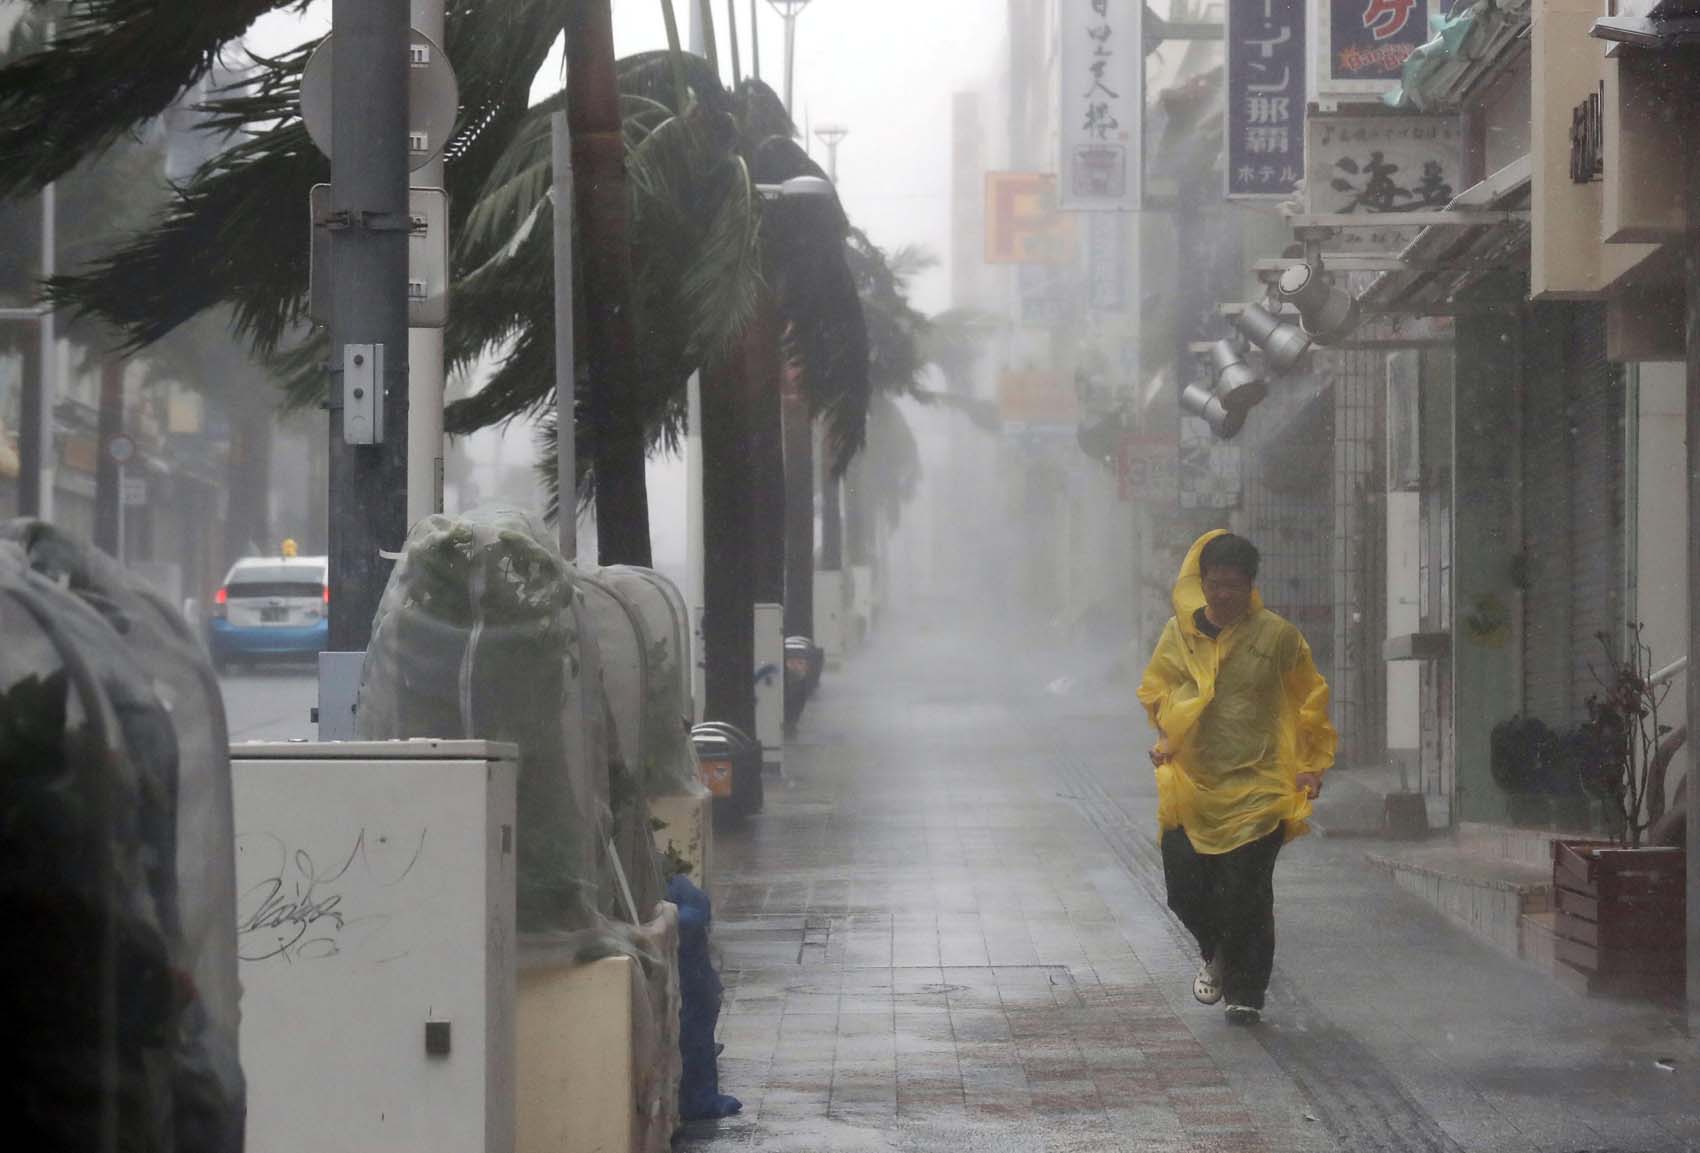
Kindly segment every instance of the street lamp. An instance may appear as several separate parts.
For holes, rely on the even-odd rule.
[[[785,26],[785,60],[784,103],[787,116],[791,115],[793,107],[795,40],[796,19],[811,0],[769,0],[770,6],[782,16]]]
[[[828,150],[828,170],[830,178],[836,184],[838,178],[837,165],[838,147],[849,134],[850,130],[845,126],[834,124],[821,125],[815,132],[816,137],[821,140]]]

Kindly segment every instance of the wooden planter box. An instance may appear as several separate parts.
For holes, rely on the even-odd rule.
[[[1619,848],[1609,842],[1559,840],[1552,843],[1556,934],[1556,971],[1561,980],[1587,993],[1680,999],[1684,991],[1685,921],[1685,855],[1683,849],[1663,847]]]

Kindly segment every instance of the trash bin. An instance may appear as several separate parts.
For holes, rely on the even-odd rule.
[[[784,647],[785,691],[785,726],[787,734],[794,731],[811,691],[811,683],[813,660],[813,643],[807,637],[791,637],[786,639]]]
[[[702,782],[710,791],[716,811],[743,816],[760,811],[763,801],[761,746],[743,731],[726,722],[710,721],[694,726],[691,736],[697,754]]]
[[[800,676],[806,696],[810,696],[818,688],[824,663],[825,650],[807,636],[793,636],[785,640],[785,656],[788,684],[794,674]]]

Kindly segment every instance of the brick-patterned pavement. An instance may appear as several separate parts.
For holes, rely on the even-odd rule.
[[[724,830],[719,839],[715,939],[728,991],[721,1025],[723,1089],[745,1101],[744,1115],[692,1136],[701,1147],[823,1151],[844,1148],[1255,1151],[1272,1140],[1138,957],[1098,886],[1118,874],[1115,858],[1062,787],[1053,732],[975,697],[985,682],[949,687],[932,680],[947,662],[891,679],[866,662],[830,679],[788,752],[787,779],[768,786],[766,811],[742,830]],[[1190,1006],[1217,1028],[1218,1011]]]
[[[742,1116],[686,1131],[686,1149],[787,1151],[962,1150],[972,1153],[1099,1151],[1491,1153],[1693,1153],[1700,1148],[1700,1052],[1655,1011],[1578,998],[1467,936],[1364,864],[1364,843],[1308,838],[1285,851],[1276,878],[1280,943],[1267,1020],[1258,1030],[1235,1029],[1189,996],[1197,955],[1162,903],[1145,732],[1125,683],[1106,691],[1046,692],[1060,671],[1092,675],[1080,662],[923,627],[888,627],[872,649],[829,677],[789,748],[786,781],[769,781],[766,812],[717,839],[715,946],[728,990],[721,1024],[723,1089],[745,1101]]]

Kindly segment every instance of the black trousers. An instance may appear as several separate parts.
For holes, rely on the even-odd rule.
[[[1199,854],[1182,829],[1167,830],[1161,841],[1168,905],[1197,939],[1204,960],[1218,959],[1227,1003],[1262,1008],[1272,969],[1275,941],[1272,877],[1275,863],[1284,838],[1280,827],[1268,836],[1225,854]]]

